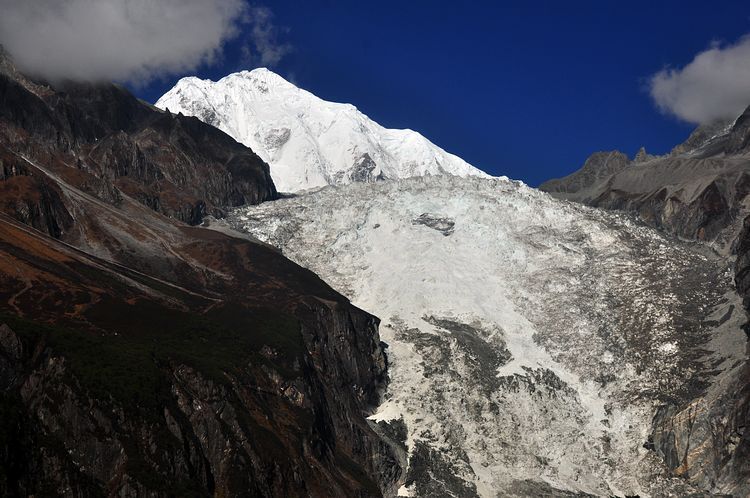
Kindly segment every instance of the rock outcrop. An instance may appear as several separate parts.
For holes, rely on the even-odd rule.
[[[276,191],[267,166],[259,157],[224,133],[193,118],[161,111],[135,98],[124,89],[111,84],[60,83],[55,88],[31,82],[15,71],[6,56],[0,67],[0,168],[8,176],[21,157],[31,158],[73,185],[115,205],[124,193],[162,214],[192,224],[199,224],[204,214],[221,215],[224,207],[256,203],[275,198]],[[9,184],[23,190],[23,181],[11,179]],[[48,207],[44,203],[37,208],[44,212]]]

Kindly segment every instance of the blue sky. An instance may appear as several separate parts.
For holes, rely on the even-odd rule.
[[[646,90],[649,77],[665,67],[683,67],[713,42],[734,43],[750,30],[750,3],[665,1],[591,2],[349,2],[280,0],[266,6],[273,11],[278,43],[290,45],[291,51],[272,69],[324,99],[352,103],[383,126],[417,129],[435,143],[493,174],[504,174],[532,185],[575,171],[592,151],[618,149],[632,156],[642,144],[651,153],[666,153],[695,127],[659,112]],[[220,61],[198,71],[198,76],[216,79],[228,73],[259,65],[259,58],[243,56],[244,33],[229,43]],[[175,75],[132,90],[152,103],[182,75]]]

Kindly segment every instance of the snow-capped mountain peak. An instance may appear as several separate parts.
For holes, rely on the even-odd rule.
[[[459,176],[488,176],[483,172],[437,146],[417,132],[406,129],[387,129],[370,119],[353,105],[325,101],[298,87],[265,67],[231,74],[215,82],[194,77],[184,78],[156,102],[156,107],[194,116],[221,129],[240,142],[250,147],[271,166],[271,173],[279,190],[291,192],[327,185],[443,174]]]

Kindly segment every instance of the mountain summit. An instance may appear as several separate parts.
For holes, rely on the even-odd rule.
[[[228,75],[217,82],[190,77],[182,79],[156,103],[156,107],[193,116],[220,129],[249,147],[269,164],[274,182],[280,191],[292,192],[326,185],[445,174],[460,176],[489,176],[458,157],[443,150],[417,132],[410,130],[387,129],[372,120],[352,105],[325,101],[287,81],[268,69],[260,68]]]

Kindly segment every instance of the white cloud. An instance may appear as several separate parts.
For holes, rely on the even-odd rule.
[[[250,30],[250,41],[256,45],[261,57],[276,62],[287,52],[274,52],[276,31],[272,24],[270,10],[249,7],[245,0],[0,0],[0,40],[22,70],[51,79],[113,80],[145,83],[156,77],[195,70],[200,64],[216,62],[226,41],[238,36],[245,26]]]
[[[252,21],[251,40],[260,59],[260,65],[272,67],[279,63],[281,59],[291,51],[291,46],[286,43],[281,43],[278,41],[279,33],[279,28],[273,24],[273,15],[270,9],[263,7],[254,7],[250,14]]]
[[[693,60],[683,68],[677,69],[666,68],[653,75],[649,81],[649,91],[654,101],[663,112],[671,114],[685,121],[698,124],[705,124],[721,119],[729,119],[737,117],[750,103],[750,35],[747,35],[734,44],[722,46],[718,44],[714,44],[706,50],[697,54]]]

